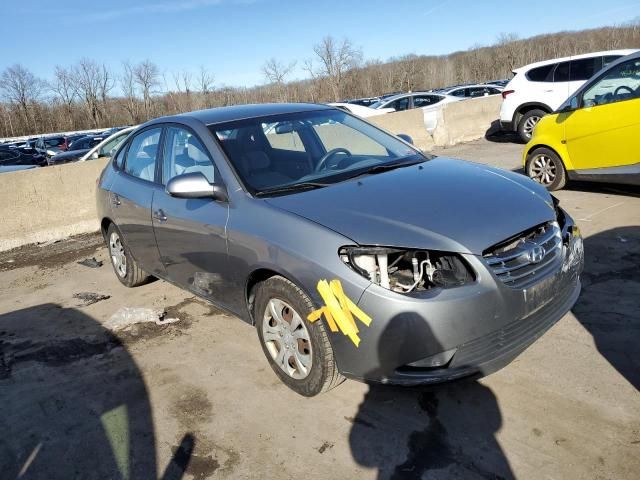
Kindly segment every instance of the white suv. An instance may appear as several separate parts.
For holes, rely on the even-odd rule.
[[[637,51],[632,49],[597,52],[537,62],[514,70],[514,76],[502,92],[503,101],[500,112],[500,124],[502,129],[506,131],[516,131],[524,142],[528,142],[535,126],[542,116],[555,110],[572,94],[599,70],[614,60]]]

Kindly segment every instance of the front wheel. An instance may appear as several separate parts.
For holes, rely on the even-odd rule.
[[[562,161],[556,153],[547,148],[538,148],[528,155],[526,167],[526,172],[529,177],[535,181],[541,184],[551,191],[562,189],[566,183],[566,172]]]
[[[342,382],[343,378],[337,368],[327,333],[321,320],[311,323],[306,318],[313,310],[312,302],[304,292],[289,280],[279,276],[273,276],[257,286],[254,312],[258,336],[263,350],[273,370],[283,383],[299,394],[310,397],[329,390]]]

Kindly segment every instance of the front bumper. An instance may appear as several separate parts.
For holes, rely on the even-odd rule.
[[[357,349],[334,337],[334,349],[340,369],[345,376],[363,381],[410,385],[441,382],[476,374],[489,374],[507,365],[567,313],[578,298],[581,286],[579,278],[584,262],[581,238],[571,235],[572,221],[568,216],[563,232],[566,242],[563,247],[563,253],[554,270],[523,290],[509,287],[496,277],[481,257],[470,255],[464,256],[477,274],[477,281],[467,286],[444,290],[440,289],[427,290],[413,295],[400,295],[373,284],[364,292],[357,305],[374,319],[370,326],[360,330],[361,343]]]

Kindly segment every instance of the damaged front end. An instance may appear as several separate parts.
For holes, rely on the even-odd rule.
[[[451,288],[465,285],[474,281],[475,277],[471,268],[460,255],[453,253],[425,250],[372,246],[345,246],[340,249],[339,254],[342,261],[355,271],[372,282],[394,292],[407,294],[413,292],[428,290],[434,288]]]

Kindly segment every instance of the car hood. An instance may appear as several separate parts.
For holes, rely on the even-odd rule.
[[[555,219],[555,212],[550,194],[541,186],[521,175],[470,162],[439,157],[420,164],[354,179],[327,187],[284,196],[266,198],[269,204],[308,219],[340,233],[360,245],[375,245],[420,248],[478,254],[490,247],[533,226]]]

